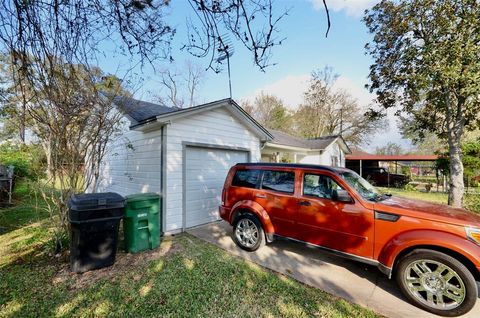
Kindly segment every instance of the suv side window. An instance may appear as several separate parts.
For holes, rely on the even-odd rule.
[[[303,195],[311,196],[328,199],[332,199],[334,191],[338,190],[343,188],[331,178],[327,176],[314,174],[305,173],[304,177],[303,188]]]
[[[250,188],[256,188],[256,185],[260,175],[260,170],[237,170],[233,178],[231,185],[234,186]]]
[[[295,174],[294,172],[276,171],[264,170],[262,185],[262,189],[272,190],[287,193],[294,193]]]

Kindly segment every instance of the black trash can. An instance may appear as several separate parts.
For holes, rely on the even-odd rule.
[[[80,273],[95,269],[111,266],[115,262],[118,238],[118,232],[120,221],[124,215],[124,198],[120,195],[116,193],[96,193],[92,194],[87,194],[73,195],[68,203],[69,209],[69,219],[71,227],[70,262],[72,272]]]

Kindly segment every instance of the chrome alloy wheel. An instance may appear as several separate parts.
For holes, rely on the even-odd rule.
[[[249,248],[255,246],[259,239],[259,232],[257,227],[254,222],[248,219],[243,219],[239,221],[236,227],[235,234],[238,241],[244,246]]]
[[[437,261],[425,259],[420,259],[409,264],[403,274],[404,282],[410,294],[414,296],[418,301],[429,307],[440,310],[450,310],[456,308],[462,304],[465,299],[466,291],[465,285],[458,273],[448,266]]]

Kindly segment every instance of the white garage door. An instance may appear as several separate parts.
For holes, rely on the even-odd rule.
[[[219,219],[218,208],[220,204],[223,185],[227,174],[230,167],[240,162],[247,162],[249,153],[241,151],[214,149],[206,148],[187,147],[186,154],[186,173],[185,177],[186,185],[185,189],[186,196],[185,204],[186,202],[186,228],[214,221]]]

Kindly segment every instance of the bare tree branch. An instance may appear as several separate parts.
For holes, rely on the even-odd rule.
[[[188,0],[199,23],[198,27],[191,18],[188,23],[188,42],[184,47],[193,55],[199,57],[210,56],[209,68],[218,72],[220,68],[218,64],[219,50],[228,40],[230,34],[254,55],[254,62],[262,71],[270,65],[271,51],[273,47],[281,44],[284,39],[280,39],[275,36],[278,32],[277,26],[284,17],[288,15],[289,9],[285,9],[279,13],[275,13],[273,0],[252,0],[248,1],[238,0],[221,1]]]
[[[159,72],[160,80],[160,93],[156,94],[155,98],[162,104],[172,107],[183,108],[195,106],[197,102],[196,97],[198,90],[205,75],[205,71],[200,67],[189,61],[187,61],[184,67],[180,69],[172,65],[170,68],[164,69]]]

